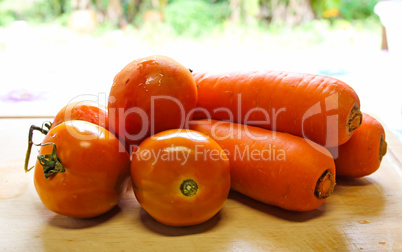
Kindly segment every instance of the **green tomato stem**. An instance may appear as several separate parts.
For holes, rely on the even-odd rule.
[[[195,195],[198,189],[198,186],[196,182],[192,179],[187,179],[183,181],[180,187],[180,190],[183,195],[188,196],[190,197]]]
[[[34,126],[36,125],[31,125],[28,136],[28,146],[26,154],[24,168],[25,172],[31,171],[30,170],[34,167],[28,168],[28,166],[29,160],[32,148],[32,144],[33,146],[34,144],[32,139],[33,137],[33,132],[36,130],[41,132],[42,134],[46,135],[48,132],[51,126],[51,123],[47,122],[43,123],[42,127]],[[39,146],[40,145],[36,144],[34,145]]]

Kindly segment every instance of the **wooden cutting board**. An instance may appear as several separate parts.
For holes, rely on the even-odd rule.
[[[77,219],[61,216],[51,212],[44,207],[37,196],[32,179],[33,172],[25,174],[23,170],[28,128],[33,123],[40,125],[43,120],[23,119],[0,119],[1,162],[0,167],[0,250],[21,251],[162,251],[170,250],[189,251],[265,251],[269,250],[282,251],[402,251],[402,144],[391,132],[387,132],[388,152],[377,172],[367,177],[359,179],[339,179],[334,193],[320,208],[310,212],[300,213],[287,211],[260,203],[235,192],[231,193],[223,209],[214,217],[205,223],[196,226],[181,228],[165,226],[152,219],[139,205],[132,192],[128,191],[118,206],[105,215],[91,219]]]

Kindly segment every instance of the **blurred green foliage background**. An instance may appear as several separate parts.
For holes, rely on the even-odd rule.
[[[89,10],[95,13],[97,21],[100,27],[124,27],[128,26],[141,27],[149,23],[162,23],[177,35],[195,37],[221,29],[228,22],[240,25],[254,25],[265,26],[270,24],[279,25],[296,26],[313,20],[322,19],[333,21],[341,19],[349,21],[374,18],[373,9],[378,0],[189,0],[52,0],[0,0],[0,26],[6,26],[16,20],[25,20],[32,23],[43,23],[56,22],[66,26],[73,12],[80,10]]]
[[[55,43],[65,43],[71,36],[66,34],[72,31],[79,35],[88,35],[94,38],[104,38],[106,44],[117,45],[121,35],[149,46],[159,46],[186,41],[225,47],[237,45],[273,49],[333,49],[338,48],[354,50],[358,48],[374,50],[381,48],[381,24],[373,9],[378,0],[0,0],[0,52],[16,44],[6,34],[16,34],[23,31],[25,24],[29,26],[34,36],[42,37],[38,44]],[[6,32],[8,28],[15,31]]]

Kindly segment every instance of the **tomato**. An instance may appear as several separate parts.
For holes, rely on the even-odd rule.
[[[230,175],[228,158],[225,153],[217,143],[206,135],[191,130],[174,129],[158,133],[144,140],[133,155],[131,166],[131,175],[134,193],[138,201],[145,211],[158,221],[164,224],[174,226],[186,226],[198,224],[206,221],[219,212],[227,199],[230,188]]]
[[[191,119],[192,110],[196,107],[197,99],[197,87],[190,71],[178,62],[168,57],[157,55],[138,59],[133,61],[124,67],[115,77],[110,92],[108,104],[108,110],[111,131],[119,137],[122,142],[124,142],[128,151],[149,136],[164,130],[179,128],[183,128],[185,122]]]
[[[55,117],[52,124],[52,128],[60,124],[65,121],[74,120],[82,120],[90,122],[98,125],[108,130],[108,115],[106,106],[99,105],[93,102],[87,101],[80,101],[71,103],[70,103],[61,109]]]
[[[51,129],[44,138],[38,158],[42,162],[36,161],[34,172],[34,185],[41,200],[47,208],[59,214],[73,217],[86,218],[98,216],[112,209],[119,201],[125,189],[130,177],[130,158],[124,147],[114,135],[102,127],[86,121],[72,120],[60,124]]]

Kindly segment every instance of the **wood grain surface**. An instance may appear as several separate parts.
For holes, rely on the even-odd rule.
[[[260,203],[235,192],[231,192],[223,209],[212,219],[200,225],[182,228],[169,227],[161,224],[152,219],[139,205],[129,188],[119,205],[109,212],[99,217],[90,219],[77,219],[61,216],[47,210],[40,201],[36,193],[32,179],[33,173],[24,173],[23,164],[25,155],[28,129],[31,124],[41,125],[43,119],[0,119],[1,162],[0,167],[0,250],[9,251],[186,251],[347,251],[402,251],[402,165],[402,143],[387,131],[388,152],[377,172],[367,177],[358,179],[338,179],[334,193],[324,204],[314,211],[301,213],[287,211]]]

